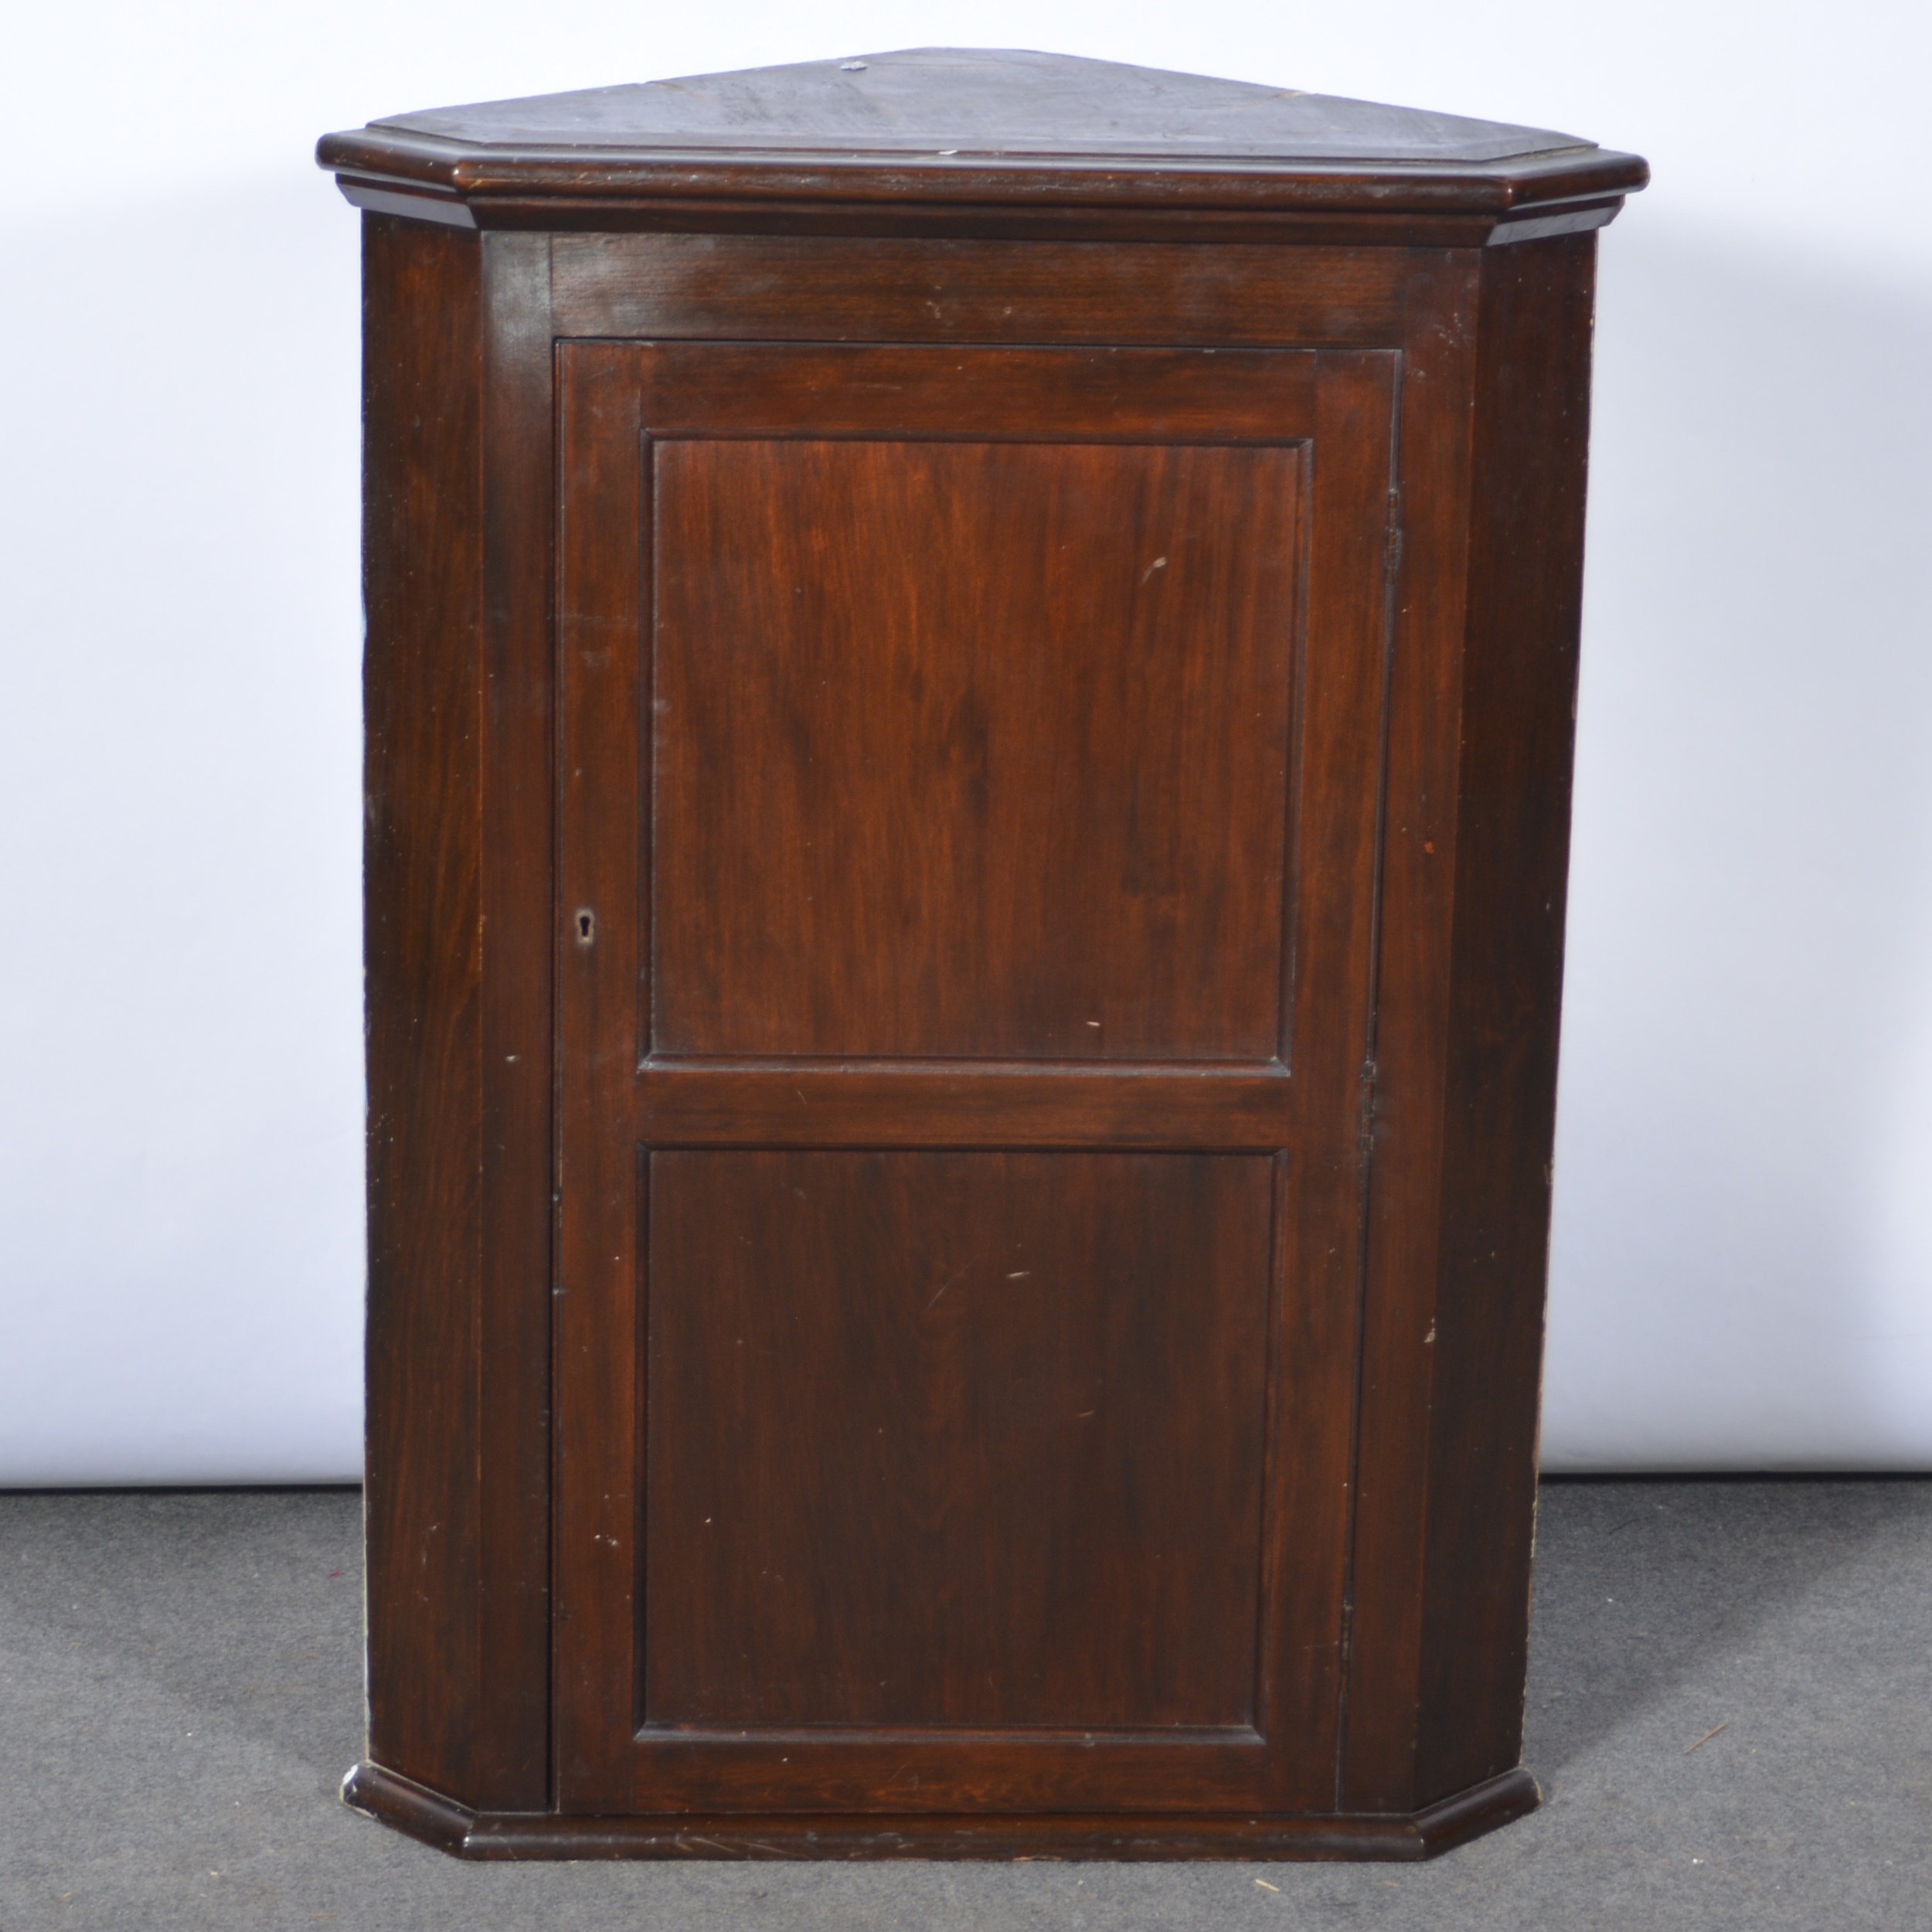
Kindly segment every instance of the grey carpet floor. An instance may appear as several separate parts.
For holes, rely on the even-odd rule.
[[[465,1866],[347,1812],[334,1792],[359,1744],[358,1498],[352,1492],[24,1494],[0,1496],[0,1932],[129,1926],[146,1932],[463,1927],[465,1932],[903,1927],[944,1932],[1019,1928],[1370,1927],[1437,1932],[1668,1928],[1926,1928],[1932,1918],[1932,1481],[1791,1481],[1553,1482],[1543,1492],[1526,1757],[1546,1792],[1539,1814],[1427,1866],[682,1865]]]

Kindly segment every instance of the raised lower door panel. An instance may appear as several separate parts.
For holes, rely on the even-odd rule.
[[[556,1704],[558,1802],[577,1811],[1323,1811],[1334,1808],[1362,1231],[1362,1080],[1369,1050],[1395,358],[1376,354],[668,343],[560,345],[560,1029]]]

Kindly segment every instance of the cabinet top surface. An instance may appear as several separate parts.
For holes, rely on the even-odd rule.
[[[836,152],[852,156],[1095,156],[1187,159],[1487,162],[1595,145],[1556,131],[1067,56],[1014,50],[928,49],[880,53],[433,110],[386,117],[372,125],[476,146],[532,146],[627,151]]]
[[[1072,205],[1176,210],[1226,204],[1278,211],[1350,206],[1371,216],[1423,207],[1499,214],[1526,203],[1627,192],[1648,179],[1643,162],[1562,132],[1056,54],[1012,50],[925,48],[403,114],[323,138],[318,159],[350,184],[407,184],[411,193],[457,198],[474,210],[513,199],[533,226],[539,203],[791,198],[831,203]]]

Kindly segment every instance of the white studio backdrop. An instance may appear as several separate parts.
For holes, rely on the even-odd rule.
[[[372,0],[100,0],[13,21],[0,376],[0,571],[6,702],[1,707],[0,1485],[351,1480],[359,1473],[361,1304],[357,219],[308,160],[319,133],[408,108],[910,45],[1032,46],[1560,128],[1650,156],[1657,180],[1604,237],[1574,868],[1544,1444],[1553,1470],[1932,1467],[1932,239],[1919,181],[1928,10],[1879,0],[1740,9],[1732,0],[1634,0],[1611,19],[1574,0],[1274,0],[1189,12],[1138,1],[696,8]]]

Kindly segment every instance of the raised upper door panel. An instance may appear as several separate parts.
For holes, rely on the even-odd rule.
[[[1306,574],[1305,487],[1315,359],[1305,354],[658,346],[636,351],[648,498],[645,879],[650,992],[645,1049],[658,1056],[1273,1062],[1283,1051],[1296,676]]]
[[[1077,1059],[1272,1059],[1280,1041],[1291,699],[1301,556],[1300,446],[900,440],[672,437],[654,443],[655,961],[651,1045],[660,1053]]]

